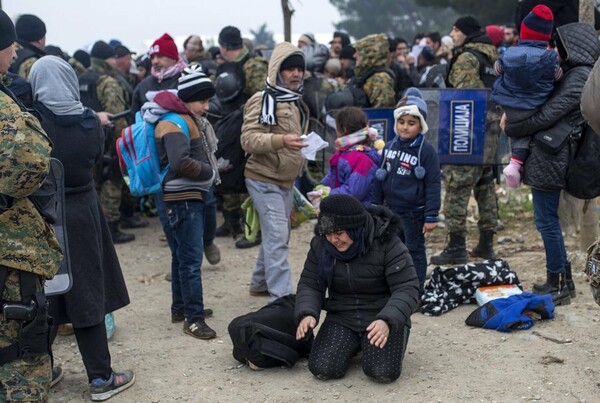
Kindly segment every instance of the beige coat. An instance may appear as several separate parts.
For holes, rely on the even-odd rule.
[[[301,135],[307,131],[308,122],[301,128],[301,114],[295,103],[277,103],[276,110],[277,126],[259,124],[262,105],[262,92],[257,92],[246,102],[241,137],[241,145],[245,152],[249,154],[244,173],[246,178],[277,184],[283,188],[292,189],[295,178],[301,174],[304,161],[299,150],[290,150],[284,146],[283,138],[284,134],[296,134]],[[281,63],[288,57],[295,53],[302,53],[297,47],[289,43],[285,42],[276,46],[269,63],[268,75],[270,83],[276,83]],[[306,116],[310,115],[308,108],[302,103]]]

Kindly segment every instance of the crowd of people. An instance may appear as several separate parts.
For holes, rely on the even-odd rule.
[[[281,42],[272,49],[254,48],[235,26],[224,26],[218,37],[219,47],[205,50],[200,36],[189,35],[181,52],[168,32],[155,39],[148,52],[136,58],[120,41],[96,41],[89,52],[80,49],[70,57],[57,46],[46,46],[46,26],[38,16],[23,14],[14,22],[0,9],[0,105],[0,173],[0,301],[35,307],[31,317],[0,319],[0,400],[46,400],[49,387],[63,376],[49,355],[58,324],[72,324],[88,379],[92,400],[106,400],[134,384],[134,372],[112,370],[105,317],[130,303],[114,244],[134,241],[135,236],[121,230],[148,226],[143,214],[158,214],[171,255],[172,323],[181,323],[184,334],[203,340],[218,337],[206,321],[214,312],[203,304],[202,260],[216,265],[222,258],[215,237],[232,237],[237,248],[260,247],[248,290],[251,296],[268,296],[271,302],[296,292],[296,339],[303,339],[316,328],[322,309],[328,312],[313,342],[308,368],[319,380],[343,378],[352,357],[362,350],[364,373],[383,384],[399,378],[410,332],[410,316],[417,311],[426,281],[425,234],[438,227],[442,182],[446,190],[443,206],[448,240],[443,251],[429,260],[436,265],[465,265],[471,258],[496,259],[493,244],[498,222],[494,165],[440,164],[436,148],[426,139],[428,107],[419,88],[492,89],[492,99],[505,113],[488,107],[486,136],[498,138],[501,128],[512,140],[512,158],[504,172],[508,185],[515,188],[522,182],[532,187],[535,225],[542,237],[546,253],[547,281],[533,286],[535,292],[551,295],[556,305],[567,305],[576,294],[558,217],[558,203],[567,165],[564,153],[548,156],[530,137],[544,129],[564,138],[580,129],[584,123],[577,101],[586,79],[600,52],[600,42],[593,26],[567,21],[558,26],[549,7],[532,4],[515,26],[482,26],[474,16],[458,17],[448,35],[432,32],[416,36],[412,41],[374,33],[352,43],[348,34],[336,30],[328,48],[306,32],[296,44]],[[288,256],[294,188],[306,174],[303,135],[317,128],[333,149],[321,185],[326,191],[318,206],[318,220],[299,284],[293,284]],[[140,200],[129,193],[114,144],[124,128],[141,119],[154,126],[158,160],[166,172],[159,192]],[[64,166],[66,230],[78,235],[67,238],[73,285],[67,293],[45,298],[42,285],[56,273],[63,255],[51,223],[34,194],[46,179],[52,156]],[[393,108],[393,136],[384,144],[361,108]],[[472,194],[478,203],[478,245],[467,252],[467,205]],[[257,239],[245,238],[242,204],[250,197],[261,224]],[[39,337],[31,338],[20,326],[29,322]],[[217,203],[222,206],[223,224],[217,227]]]

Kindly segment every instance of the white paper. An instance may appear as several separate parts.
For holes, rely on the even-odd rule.
[[[328,142],[324,141],[319,134],[313,131],[306,136],[302,142],[308,146],[301,149],[301,153],[304,158],[311,161],[315,161],[317,152],[323,149],[328,147]]]

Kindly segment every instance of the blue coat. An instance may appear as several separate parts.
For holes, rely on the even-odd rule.
[[[557,53],[547,49],[547,41],[521,41],[519,45],[511,47],[501,54],[497,61],[502,75],[494,83],[491,99],[500,105],[517,109],[523,109],[527,110],[534,109],[545,103],[554,89],[556,70],[559,65]]]
[[[413,141],[403,141],[398,136],[386,144],[383,153],[383,167],[388,173],[383,181],[375,180],[373,184],[371,200],[373,204],[386,205],[394,212],[400,213],[423,210],[426,222],[436,222],[441,203],[441,189],[440,166],[437,151],[420,133]],[[415,175],[415,169],[419,164],[418,154],[422,141],[423,145],[421,152],[420,164],[426,171],[424,179],[418,179]]]

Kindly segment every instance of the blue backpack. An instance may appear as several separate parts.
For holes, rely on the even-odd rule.
[[[172,112],[164,114],[154,125],[143,120],[139,111],[134,124],[123,129],[121,137],[117,138],[116,147],[122,174],[133,196],[141,196],[155,194],[161,190],[163,180],[169,168],[169,164],[161,170],[155,139],[155,125],[160,121],[168,121],[179,127],[189,140],[189,129],[185,120],[177,114]]]

